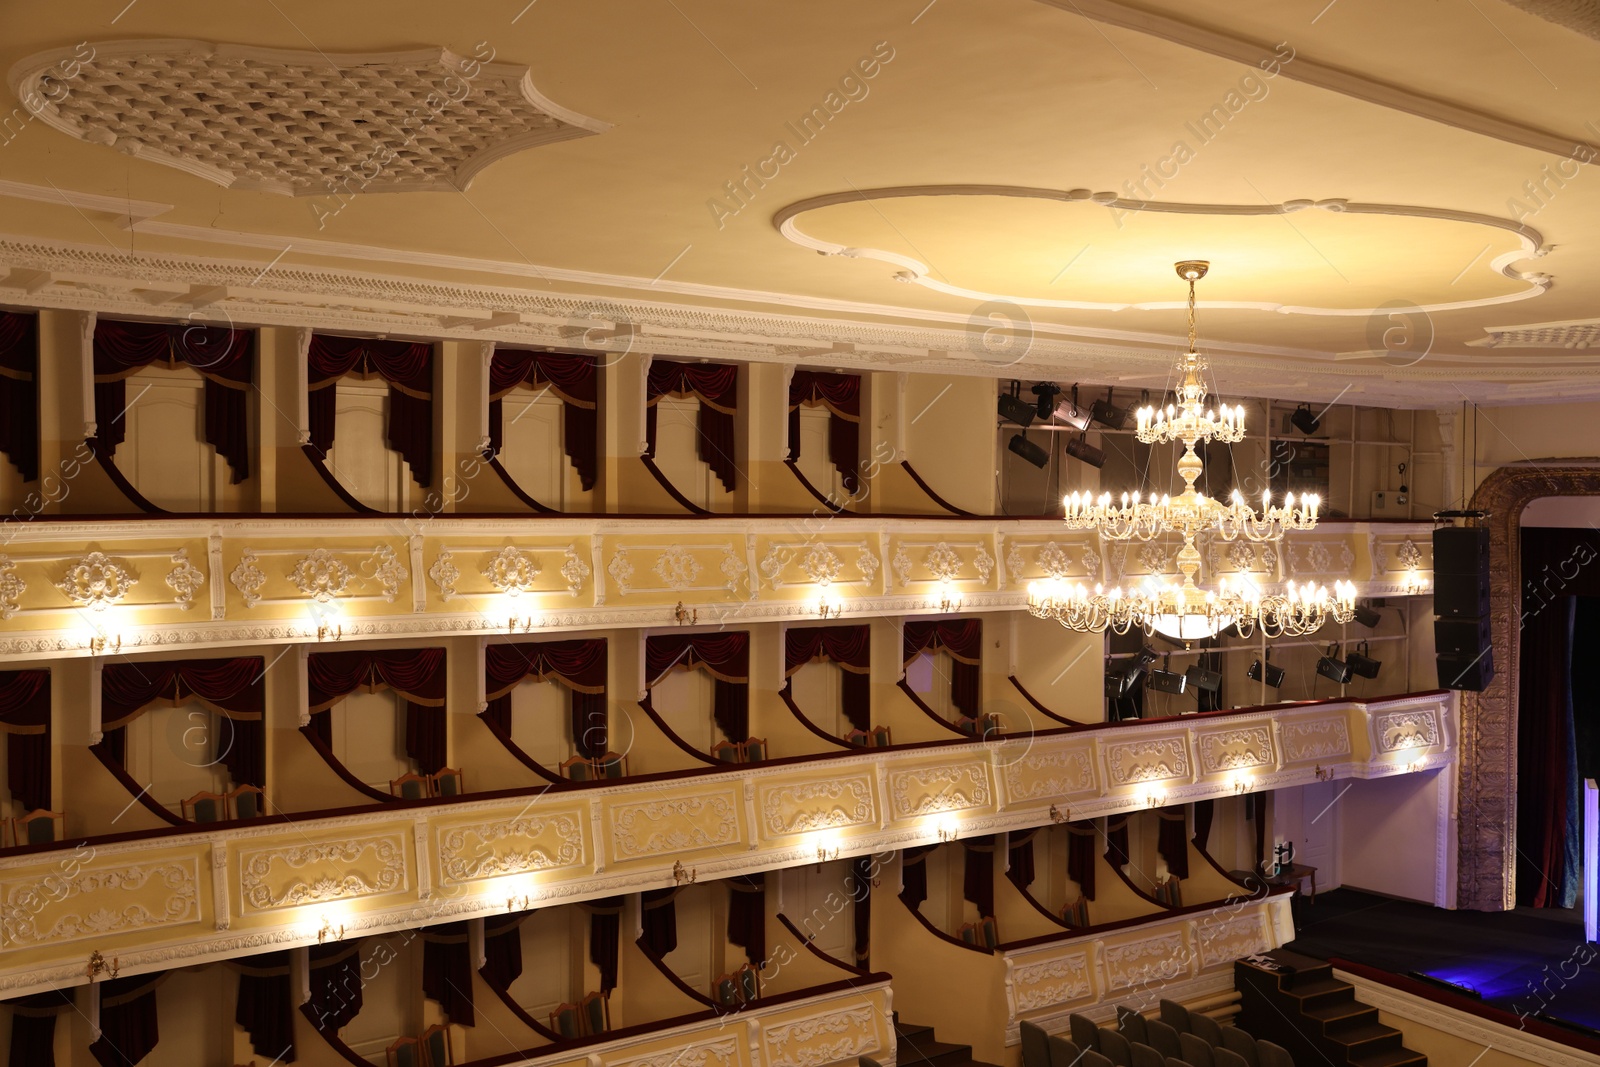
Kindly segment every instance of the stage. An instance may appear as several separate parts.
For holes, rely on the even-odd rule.
[[[1476,990],[1485,1002],[1515,1014],[1544,1014],[1600,1030],[1600,945],[1584,945],[1582,911],[1522,908],[1509,912],[1450,911],[1346,889],[1321,893],[1314,905],[1302,898],[1294,902],[1298,937],[1287,948],[1320,959],[1339,957],[1401,975],[1414,972]]]

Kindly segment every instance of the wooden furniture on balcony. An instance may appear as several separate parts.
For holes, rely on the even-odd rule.
[[[202,791],[181,801],[182,816],[187,821],[199,823],[221,822],[230,818],[228,799],[226,795],[206,791]]]

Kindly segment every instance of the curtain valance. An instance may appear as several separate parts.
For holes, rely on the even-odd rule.
[[[593,355],[561,352],[496,348],[490,367],[489,446],[491,454],[498,455],[503,447],[504,428],[502,399],[521,385],[546,387],[564,402],[563,427],[564,451],[578,473],[583,490],[592,489],[597,477],[597,405],[598,363]]]
[[[870,671],[870,627],[865,625],[855,626],[794,627],[785,631],[785,656],[786,676],[791,676],[807,663],[819,660],[829,660],[839,665],[842,670],[863,675]]]
[[[903,624],[903,664],[909,665],[923,650],[936,651],[942,648],[956,662],[975,666],[981,663],[982,623],[981,619],[939,619],[931,620],[907,619]]]
[[[446,684],[445,650],[441,648],[424,648],[320,653],[310,654],[307,659],[309,710],[314,713],[326,710],[345,696],[360,689],[372,692],[390,689],[412,703],[426,707],[444,707]]]
[[[313,334],[308,352],[310,443],[324,455],[334,446],[338,390],[332,387],[343,377],[384,380],[390,389],[386,436],[388,446],[403,457],[418,484],[427,488],[432,482],[433,410],[433,346],[426,342],[410,342]]]
[[[264,660],[260,657],[241,657],[228,659],[200,660],[146,661],[107,664],[102,671],[102,729],[123,727],[153,706],[177,707],[190,702],[199,703],[224,716],[239,721],[260,721],[264,710]]]
[[[823,406],[829,413],[829,458],[840,475],[846,489],[853,493],[858,486],[859,438],[861,376],[800,369],[795,369],[789,388],[789,438],[791,459],[798,459],[801,454],[799,410],[801,406]]]
[[[646,686],[655,686],[672,670],[701,669],[718,680],[734,683],[747,683],[749,675],[749,634],[743,630],[714,633],[697,633],[652,635],[646,638]]]
[[[646,456],[654,458],[657,432],[657,406],[663,396],[694,397],[699,400],[698,431],[698,455],[714,472],[727,492],[734,487],[736,471],[733,415],[737,408],[738,366],[706,363],[685,363],[663,360],[653,360],[647,376]]]
[[[485,652],[485,675],[487,696],[490,700],[506,695],[518,684],[529,677],[538,680],[553,678],[574,691],[595,694],[606,693],[608,642],[603,639],[516,643],[489,645]]]

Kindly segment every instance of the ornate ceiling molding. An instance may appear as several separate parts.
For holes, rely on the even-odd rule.
[[[1580,350],[1600,349],[1600,318],[1523,324],[1485,328],[1486,337],[1467,342],[1469,346],[1494,349],[1503,348],[1520,348]]]
[[[178,169],[220,185],[289,195],[346,197],[358,192],[464,190],[483,167],[520,150],[606,131],[610,125],[561,107],[536,90],[527,67],[491,61],[495,50],[484,41],[467,57],[443,48],[391,53],[337,54],[173,39],[88,42],[29,55],[11,68],[10,87],[44,123],[70,136]]]
[[[1094,192],[1087,189],[1058,190],[1030,187],[961,184],[888,187],[827,194],[789,204],[776,213],[772,222],[790,242],[825,255],[878,260],[901,268],[894,278],[946,294],[981,301],[1005,301],[1019,306],[1093,311],[1166,310],[1185,308],[1184,301],[1109,302],[1043,298],[957,286],[940,279],[930,266],[914,258],[878,248],[846,246],[806,234],[798,222],[806,212],[843,204],[921,197],[991,196],[1093,205],[1114,213],[1147,213],[1234,217],[1286,215],[1313,209],[1339,214],[1396,216],[1473,224],[1503,230],[1515,237],[1521,248],[1492,258],[1488,269],[1527,286],[1522,291],[1505,295],[1422,305],[1414,310],[1430,314],[1521,301],[1543,294],[1554,281],[1544,273],[1518,271],[1513,264],[1545,255],[1547,250],[1541,233],[1513,220],[1473,212],[1420,206],[1353,202],[1344,199],[1292,200],[1277,204],[1206,204],[1161,202],[1122,198],[1113,192]],[[1260,311],[1283,314],[1371,318],[1392,309],[1374,307],[1346,308],[1281,304],[1267,301],[1199,301],[1197,307]]]

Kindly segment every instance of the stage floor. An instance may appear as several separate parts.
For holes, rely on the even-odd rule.
[[[1509,912],[1450,911],[1347,889],[1322,892],[1314,905],[1301,898],[1294,903],[1298,937],[1287,948],[1322,959],[1337,956],[1395,973],[1417,972],[1477,990],[1486,1002],[1514,1013],[1544,1013],[1600,1030],[1600,944],[1585,949],[1580,911],[1522,908]]]

